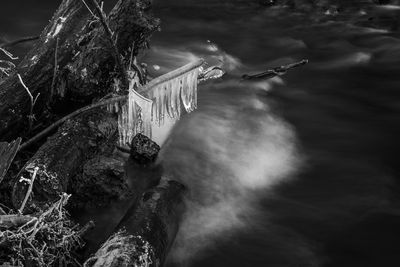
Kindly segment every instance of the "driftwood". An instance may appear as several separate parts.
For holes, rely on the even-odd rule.
[[[185,188],[178,182],[162,178],[160,184],[156,187],[148,191],[143,195],[137,208],[131,209],[118,227],[116,233],[109,238],[94,255],[85,262],[84,266],[101,266],[105,267],[120,266],[162,266],[165,260],[168,251],[171,246],[177,232],[181,212],[183,208],[182,197]]]
[[[46,204],[53,201],[58,198],[61,193],[67,191],[71,178],[80,172],[85,162],[100,151],[105,153],[113,150],[113,141],[116,137],[117,129],[117,124],[115,118],[110,114],[105,111],[100,110],[95,112],[88,113],[67,122],[51,137],[47,141],[25,165],[16,178],[12,194],[12,200],[15,208],[19,208],[25,196],[28,186],[22,178],[29,178],[34,169],[38,168],[36,180],[33,186],[33,195],[28,202],[27,209],[30,210],[33,208],[43,210]]]
[[[20,142],[21,142],[21,138],[19,138],[14,141],[10,143],[4,142],[0,142],[0,184],[6,174],[8,169],[14,158],[19,148]]]
[[[64,0],[50,23],[43,32],[34,47],[17,67],[15,72],[20,74],[33,96],[40,95],[33,111],[34,114],[29,114],[29,98],[26,91],[18,80],[15,73],[0,83],[0,138],[8,140],[26,132],[28,121],[27,116],[37,114],[45,114],[44,110],[48,107],[57,113],[57,107],[61,105],[65,110],[65,101],[80,103],[87,103],[95,97],[100,97],[118,87],[119,76],[112,51],[112,46],[106,37],[102,26],[91,14],[86,6],[80,1]],[[154,31],[158,29],[159,21],[150,15],[150,0],[120,0],[108,16],[108,23],[113,35],[115,45],[127,62],[131,55],[136,56],[140,48],[147,47],[147,40]],[[87,2],[91,11],[96,9]],[[55,56],[57,60],[57,66],[55,66]],[[42,118],[37,116],[37,121]]]

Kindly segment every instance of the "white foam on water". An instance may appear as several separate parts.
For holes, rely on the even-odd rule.
[[[187,211],[181,224],[171,255],[172,260],[183,264],[210,247],[222,237],[228,236],[237,230],[249,226],[258,213],[257,202],[262,195],[268,194],[275,185],[287,180],[299,165],[300,161],[296,148],[296,139],[293,129],[281,119],[270,113],[268,105],[263,101],[254,96],[244,96],[233,102],[225,101],[219,102],[210,97],[210,102],[178,123],[171,136],[160,153],[160,159],[163,163],[166,171],[172,173],[175,178],[187,186],[189,190],[186,200]]]

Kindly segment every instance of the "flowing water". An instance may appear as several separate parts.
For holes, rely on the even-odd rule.
[[[211,65],[221,65],[228,73],[222,80],[210,82],[199,86],[198,109],[180,120],[168,135],[166,131],[160,132],[158,141],[164,144],[159,158],[168,171],[190,188],[186,202],[188,208],[169,259],[169,266],[399,266],[400,241],[399,168],[397,153],[400,148],[399,134],[400,86],[399,66],[400,60],[400,35],[397,29],[400,12],[397,6],[366,6],[362,10],[355,8],[332,16],[330,12],[295,10],[279,7],[268,8],[248,1],[189,0],[159,1],[155,3],[155,12],[162,20],[162,31],[155,34],[151,41],[152,47],[140,60],[148,63],[150,75],[157,76],[191,61],[197,57],[202,57]],[[15,7],[2,7],[0,29],[2,39],[10,39],[39,32],[57,5],[51,1],[36,3],[13,1]],[[305,59],[311,61],[307,65],[290,71],[285,75],[268,81],[248,82],[239,81],[242,74],[262,72],[267,68]],[[17,7],[21,2],[31,6],[25,17]]]

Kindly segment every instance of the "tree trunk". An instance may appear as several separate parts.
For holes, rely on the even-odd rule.
[[[162,178],[160,184],[156,187],[148,191],[143,195],[137,208],[133,207],[127,214],[118,227],[118,231],[108,239],[94,255],[85,262],[84,266],[100,266],[104,267],[123,266],[162,266],[164,262],[169,249],[172,244],[177,232],[178,226],[183,209],[182,197],[184,190],[184,186],[175,181]]]

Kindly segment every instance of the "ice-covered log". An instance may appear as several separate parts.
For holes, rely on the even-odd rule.
[[[127,103],[121,103],[121,107],[119,110],[119,125],[120,145],[125,146],[128,140],[138,133],[143,133],[152,139],[152,124],[162,125],[166,115],[172,119],[179,120],[183,106],[188,113],[193,111],[197,106],[197,86],[200,69],[204,61],[201,58],[166,74],[160,76],[152,80],[147,84],[136,89],[131,85],[129,89],[129,95]]]

